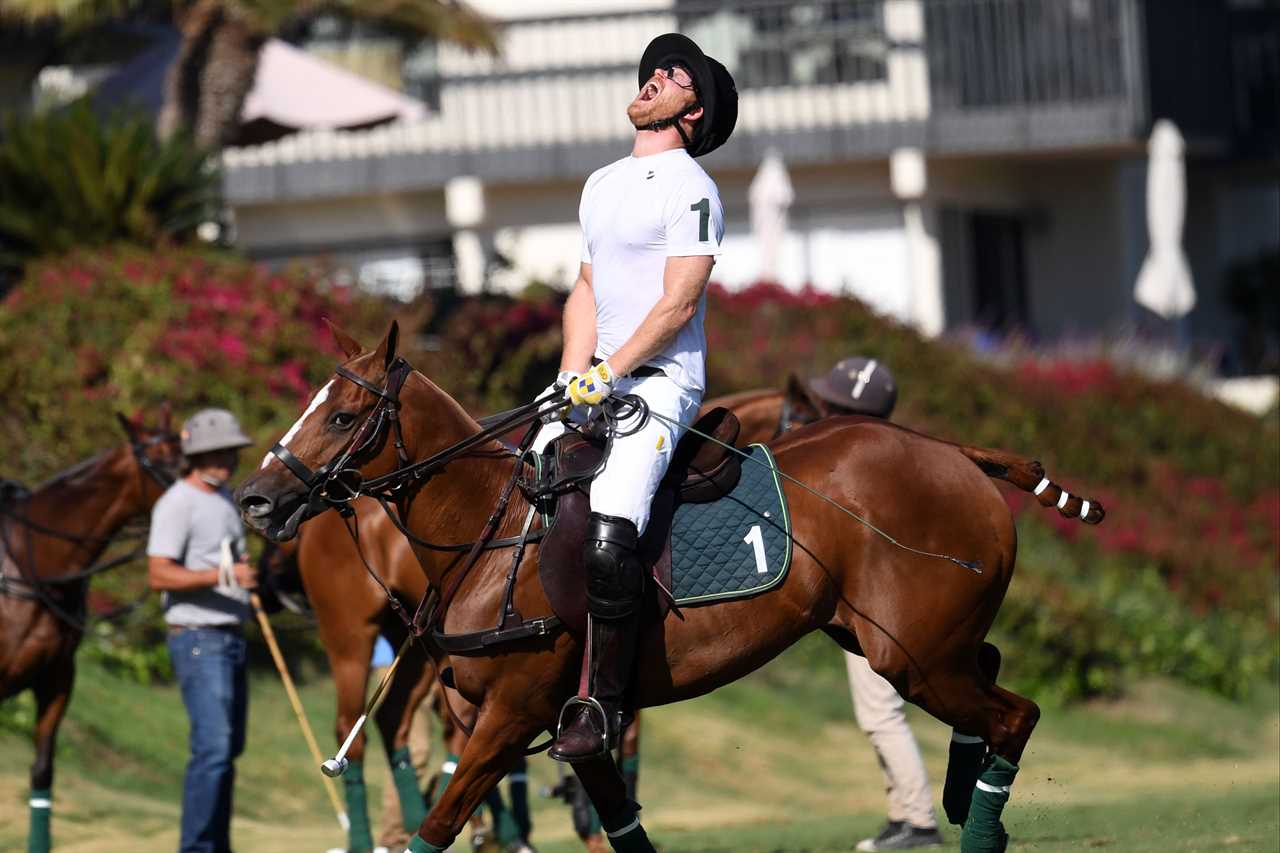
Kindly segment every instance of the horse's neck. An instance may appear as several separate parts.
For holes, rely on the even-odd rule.
[[[443,544],[471,542],[481,536],[516,463],[497,441],[490,441],[479,445],[447,463],[440,472],[432,476],[411,502],[408,512],[408,526],[414,534],[428,541]],[[419,374],[415,374],[416,382],[407,383],[404,390],[405,405],[402,418],[417,411],[420,426],[414,427],[406,422],[406,440],[413,458],[422,459],[479,432],[479,426],[454,400]],[[465,554],[427,550],[419,547],[415,549],[431,584],[438,591],[452,582],[453,573],[465,563]],[[517,490],[494,536],[501,537],[515,534],[528,504]],[[495,552],[486,552],[483,561]]]
[[[13,550],[12,558],[25,561],[31,556],[35,565],[30,567],[41,577],[55,577],[83,569],[105,549],[108,540],[131,518],[143,511],[142,490],[135,471],[123,456],[126,451],[118,450],[106,454],[81,473],[59,477],[33,492],[18,508],[18,516],[39,526],[24,530],[22,521],[9,522],[7,538]],[[57,531],[58,535],[43,533],[39,528]]]

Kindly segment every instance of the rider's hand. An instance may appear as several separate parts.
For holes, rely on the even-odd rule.
[[[580,374],[576,371],[568,370],[561,370],[555,381],[536,396],[535,399],[542,399],[558,392],[564,395],[568,386],[579,378]],[[560,419],[567,414],[569,407],[565,406],[548,412],[541,417],[546,424]]]
[[[251,564],[244,562],[236,562],[233,566],[233,570],[236,582],[242,588],[248,590],[252,590],[256,588],[258,584],[257,575],[257,568]]]
[[[566,397],[575,405],[597,405],[612,393],[613,386],[617,379],[607,362],[602,361],[570,383],[566,390]]]

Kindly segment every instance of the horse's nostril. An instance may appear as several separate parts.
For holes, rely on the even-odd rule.
[[[239,503],[243,513],[254,518],[262,518],[270,515],[274,507],[273,501],[265,496],[255,494],[243,495]]]

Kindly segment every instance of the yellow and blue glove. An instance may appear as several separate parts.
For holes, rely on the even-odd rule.
[[[601,362],[569,383],[566,389],[566,397],[576,406],[591,406],[598,405],[611,394],[617,378],[607,362]]]

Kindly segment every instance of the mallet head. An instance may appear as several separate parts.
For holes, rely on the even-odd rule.
[[[321,766],[322,772],[327,776],[332,778],[340,776],[345,772],[349,765],[349,761],[344,757],[340,759],[331,758],[325,761]]]

